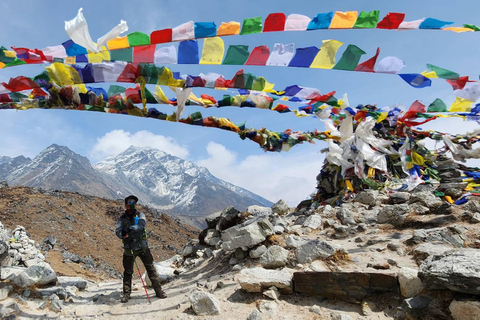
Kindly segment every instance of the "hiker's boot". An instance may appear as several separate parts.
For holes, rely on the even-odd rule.
[[[131,297],[130,298],[130,293],[124,293],[122,298],[121,299],[121,303],[125,303],[129,301]]]
[[[167,298],[167,296],[165,292],[161,289],[161,287],[157,288],[154,288],[156,295],[158,298],[163,299]]]

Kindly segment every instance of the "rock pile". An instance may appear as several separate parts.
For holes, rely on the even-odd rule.
[[[207,228],[201,232],[198,241],[192,239],[183,249],[183,268],[193,268],[206,258],[228,261],[232,271],[237,272],[236,280],[244,291],[254,293],[260,292],[274,300],[285,294],[295,294],[318,295],[350,302],[363,303],[366,299],[382,294],[404,299],[395,313],[396,318],[408,317],[421,318],[428,314],[443,315],[461,314],[460,308],[473,308],[454,300],[475,301],[480,297],[480,267],[476,220],[470,218],[480,212],[478,203],[475,199],[461,205],[450,204],[435,195],[433,186],[420,185],[413,192],[364,190],[339,206],[313,206],[279,211],[276,203],[272,208],[250,207],[243,213],[230,206],[214,217],[207,219]],[[451,305],[450,311],[441,307]],[[453,167],[445,171],[439,171],[452,173]]]
[[[75,295],[78,290],[85,290],[87,282],[81,278],[59,277],[49,264],[45,260],[44,255],[39,251],[35,245],[35,241],[30,239],[24,227],[18,226],[11,232],[3,226],[0,221],[0,261],[1,265],[0,274],[0,278],[2,282],[0,285],[0,300],[5,300],[10,297],[15,299],[21,302],[31,297],[35,297],[43,299],[37,308],[41,309],[48,308],[54,312],[58,312],[62,309],[63,301]],[[18,304],[11,299],[6,304],[2,304],[0,311],[0,315],[2,319],[17,314],[19,311]]]

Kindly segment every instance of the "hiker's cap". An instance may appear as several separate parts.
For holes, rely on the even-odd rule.
[[[129,196],[125,198],[125,203],[126,205],[129,200],[134,200],[136,204],[138,202],[138,198],[137,197],[133,195],[129,195]]]

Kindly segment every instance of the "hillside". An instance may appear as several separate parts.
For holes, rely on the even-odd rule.
[[[53,249],[46,254],[47,260],[59,274],[72,275],[79,275],[91,278],[106,278],[119,277],[122,270],[122,243],[115,235],[114,230],[117,217],[123,213],[123,200],[111,200],[90,196],[86,196],[71,192],[49,192],[34,188],[24,187],[1,187],[0,192],[0,220],[6,228],[13,229],[18,225],[25,227],[31,238],[38,244],[42,244],[46,237],[52,236],[57,239]],[[140,205],[138,209],[146,214],[150,248],[156,261],[166,259],[177,253],[189,239],[196,237],[198,230],[166,215]],[[65,257],[71,260],[82,261],[78,264],[73,263],[63,264]]]

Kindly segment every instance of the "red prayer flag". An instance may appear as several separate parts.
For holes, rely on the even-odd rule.
[[[354,71],[367,72],[374,72],[374,68],[378,57],[380,52],[380,48],[377,48],[376,54],[373,57],[366,61],[358,65],[357,66],[354,70]]]
[[[0,101],[1,103],[5,103],[12,102],[12,101],[7,93],[3,94],[0,94]]]
[[[262,45],[262,46],[255,47],[250,54],[250,55],[245,64],[246,65],[258,65],[265,66],[270,54],[270,49],[266,46]]]
[[[213,97],[205,94],[201,94],[201,98],[204,99],[205,99],[209,100],[213,102],[213,104],[216,104],[217,102]]]
[[[23,76],[18,76],[18,77],[10,79],[8,84],[3,82],[3,86],[8,90],[12,92],[16,92],[20,91],[27,90],[39,87],[33,80],[27,77]]]
[[[425,113],[426,111],[426,106],[421,103],[417,100],[409,107],[407,114],[408,113],[412,112],[417,113]]]
[[[35,89],[34,87],[31,93],[34,97],[44,97],[48,96],[48,93],[47,93],[39,87],[36,87]]]
[[[463,76],[458,79],[454,80],[455,79],[447,79],[446,81],[453,86],[453,90],[462,90],[465,86],[467,82],[470,82],[468,76]]]
[[[144,46],[137,46],[133,48],[133,62],[136,63],[153,63],[154,61],[154,55],[156,47],[155,45],[148,45]]]
[[[125,94],[127,99],[129,99],[131,103],[142,103],[142,101],[140,93],[140,87],[137,83],[137,86],[134,88],[129,88],[125,89]]]
[[[153,44],[165,43],[172,42],[172,29],[165,29],[161,30],[153,31],[150,36],[150,43]]]
[[[224,76],[221,76],[215,80],[215,84],[214,86],[219,88],[223,88],[228,87],[226,84],[226,80],[222,77]]]
[[[265,19],[263,32],[265,32],[284,31],[286,21],[286,17],[284,13],[270,13],[266,19]]]
[[[405,17],[405,13],[392,13],[390,12],[384,17],[382,21],[381,21],[377,24],[377,28],[382,29],[397,29],[399,26],[403,21]]]
[[[139,74],[138,65],[130,63],[128,63],[125,67],[121,75],[117,78],[117,82],[129,82],[134,83],[135,81],[139,76]]]
[[[46,61],[47,59],[42,51],[37,49],[19,48],[12,47],[12,48],[16,53],[18,58],[24,61],[28,64],[38,63],[42,63],[42,61]]]
[[[312,97],[309,96],[307,99],[307,100],[311,100],[310,103],[310,104],[316,102],[328,102],[329,99],[333,97],[336,92],[335,90],[324,95],[319,95]]]

